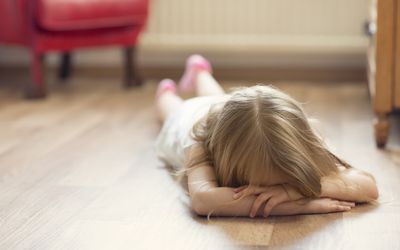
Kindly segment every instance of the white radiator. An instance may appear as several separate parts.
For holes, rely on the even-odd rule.
[[[365,50],[367,41],[363,34],[363,24],[367,17],[368,9],[368,0],[363,0],[152,0],[151,15],[147,28],[147,32],[142,37],[143,45],[146,50],[161,50],[165,49],[188,50],[224,50],[267,51],[296,52],[309,51],[359,53]]]

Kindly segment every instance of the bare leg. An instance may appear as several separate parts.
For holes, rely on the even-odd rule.
[[[209,72],[205,70],[199,71],[196,77],[196,84],[195,82],[196,90],[196,94],[199,96],[220,95],[224,95],[226,93],[225,92],[218,82],[217,82]]]
[[[182,98],[175,94],[174,92],[170,91],[166,91],[162,93],[161,93],[156,102],[157,114],[159,119],[161,123],[163,123],[171,112],[177,109],[182,103],[183,102]]]

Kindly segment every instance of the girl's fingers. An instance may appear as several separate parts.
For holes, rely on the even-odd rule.
[[[250,217],[255,217],[257,213],[257,212],[262,204],[266,201],[271,198],[271,194],[267,193],[263,193],[259,195],[254,202],[250,211]]]
[[[245,195],[244,191],[240,191],[242,192],[235,193],[233,194],[233,198],[236,199],[237,199],[243,196],[244,195]]]
[[[319,198],[321,199],[317,199],[309,201],[308,206],[309,211],[313,213],[328,213],[341,212],[345,212],[350,210],[355,206],[354,202],[342,201],[334,199],[328,198]]]
[[[339,200],[339,205],[353,207],[355,207],[355,202],[340,201]]]
[[[264,212],[263,214],[265,218],[269,216],[272,210],[278,203],[276,199],[272,198],[270,198],[267,202],[265,208],[264,207]]]
[[[340,212],[341,211],[347,211],[351,210],[351,207],[349,206],[340,205],[336,205],[336,211]]]
[[[234,199],[237,199],[241,197],[245,197],[251,195],[256,195],[267,191],[269,189],[265,187],[246,186],[243,186],[236,189],[236,190],[240,190],[236,192],[234,188],[234,192],[235,192],[233,196]]]
[[[346,205],[346,203],[352,203],[350,202],[335,200],[330,200],[330,206],[331,212],[341,212],[350,210],[352,207],[350,206],[351,204]]]
[[[260,194],[264,192],[267,192],[268,190],[268,188],[266,187],[256,187],[252,190],[252,194]]]
[[[235,191],[235,194],[233,196],[234,199],[237,199],[243,196],[245,197],[246,196],[253,194],[253,191],[255,188],[251,186],[243,186],[236,189],[239,191]]]
[[[237,188],[236,187],[233,191],[236,193],[241,191],[247,188],[248,187],[246,184],[245,186],[241,186]]]

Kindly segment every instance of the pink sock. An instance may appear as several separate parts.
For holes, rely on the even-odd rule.
[[[187,58],[185,71],[179,83],[179,89],[183,92],[189,92],[193,90],[195,86],[196,77],[198,72],[202,70],[205,70],[212,74],[212,69],[210,64],[207,59],[206,59],[200,55],[194,54],[196,55],[191,55],[188,59]]]
[[[176,83],[173,80],[169,79],[164,79],[159,83],[156,94],[156,99],[160,99],[158,98],[165,92],[170,91],[174,93],[178,92],[177,91]]]

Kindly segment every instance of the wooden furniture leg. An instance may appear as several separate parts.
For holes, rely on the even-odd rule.
[[[61,80],[65,80],[70,77],[71,71],[71,53],[67,52],[62,54],[60,60],[59,77]]]
[[[385,147],[386,143],[387,143],[390,125],[389,121],[389,117],[387,113],[376,113],[376,117],[374,123],[375,136],[376,144],[379,148],[381,148]]]
[[[138,73],[135,61],[136,55],[136,48],[134,47],[127,47],[124,52],[125,62],[124,61],[125,72],[124,83],[124,87],[127,88],[134,86],[138,86],[142,85],[142,80]]]
[[[25,93],[25,97],[28,99],[37,99],[44,98],[46,95],[46,90],[45,85],[43,81],[43,71],[42,66],[43,68],[44,55],[40,53],[36,52],[32,52],[31,57],[31,81],[26,87]]]

